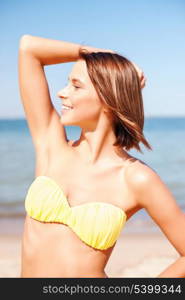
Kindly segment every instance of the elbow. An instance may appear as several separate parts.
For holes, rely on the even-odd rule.
[[[30,49],[31,40],[32,36],[27,34],[26,34],[22,36],[21,37],[19,43],[19,49],[23,51]]]

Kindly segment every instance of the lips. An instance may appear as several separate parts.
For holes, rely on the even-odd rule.
[[[65,110],[65,108],[69,109],[73,109],[73,107],[65,104],[62,104],[62,106]]]

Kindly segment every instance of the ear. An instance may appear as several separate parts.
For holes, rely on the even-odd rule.
[[[113,120],[113,116],[111,112],[109,112],[111,111],[106,108],[104,108],[103,111],[104,113],[112,124]]]
[[[107,109],[103,109],[104,114],[109,118],[111,117],[110,111]]]
[[[109,113],[111,111],[106,107],[104,105],[103,110],[104,113]]]

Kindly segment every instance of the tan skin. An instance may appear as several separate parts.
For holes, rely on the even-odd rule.
[[[48,277],[52,276],[61,277],[107,277],[104,270],[110,255],[114,247],[104,250],[95,249],[87,245],[79,239],[73,231],[64,224],[48,224],[36,221],[28,216],[26,218],[24,235],[23,252],[22,277],[27,277],[31,276],[38,277]],[[67,164],[64,154],[62,159],[59,155],[49,159],[48,165],[44,172],[38,168],[36,172],[36,177],[44,174],[55,180],[56,183],[64,189],[71,207],[88,202],[98,201],[107,203],[111,203],[123,209],[127,214],[128,218],[136,211],[137,205],[128,190],[126,182],[124,180],[128,163],[124,157],[118,161],[112,159],[108,162],[100,162],[95,166],[85,164],[79,157],[83,152],[81,146],[73,146],[72,143],[67,154],[69,159]],[[52,257],[52,264],[49,263]],[[107,186],[111,187],[108,190]]]
[[[128,154],[125,150],[112,146],[115,138],[106,109],[100,102],[88,75],[85,62],[80,60],[73,66],[70,78],[80,78],[84,84],[80,85],[71,81],[69,85],[58,93],[59,98],[67,105],[73,106],[73,110],[62,114],[62,118],[51,106],[49,126],[45,130],[44,121],[40,120],[39,113],[33,111],[32,104],[25,101],[24,105],[36,150],[36,162],[35,177],[45,175],[53,179],[63,190],[71,207],[85,203],[100,202],[110,203],[119,207],[126,213],[128,219],[141,208],[145,208],[149,214],[165,234],[179,253],[180,257],[177,261],[161,273],[158,277],[185,277],[185,215],[179,208],[175,200],[160,178],[149,166]],[[33,219],[27,215],[25,221],[24,232],[22,242],[22,260],[21,277],[108,277],[104,270],[115,245],[107,250],[97,250],[82,242],[68,226],[60,223],[44,223]],[[79,141],[67,141],[63,125],[78,125],[83,129]],[[40,71],[36,58],[23,47],[20,62],[20,73],[23,72],[22,62],[25,58],[33,68],[33,63],[37,69],[37,76]],[[21,92],[25,99],[26,95],[25,90]],[[38,94],[42,86],[37,86]],[[19,81],[24,85],[24,78]],[[48,91],[44,86],[45,90],[45,97]],[[41,115],[45,116],[44,111],[44,107]],[[39,73],[42,80],[43,74]],[[91,101],[91,105],[87,104]]]

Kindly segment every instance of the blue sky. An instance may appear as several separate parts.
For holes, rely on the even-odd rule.
[[[144,108],[146,116],[185,116],[185,0],[126,0],[95,0],[91,1],[85,0],[70,1],[62,0],[34,0],[30,1],[22,0],[0,0],[0,25],[1,29],[0,42],[0,63],[1,101],[0,118],[21,118],[25,117],[19,94],[17,66],[19,40],[24,33],[42,37],[67,41],[96,47],[113,49],[139,65],[147,78],[147,83],[143,91]],[[73,62],[45,67],[52,100],[56,108],[60,113],[60,102],[56,94],[65,84]]]

